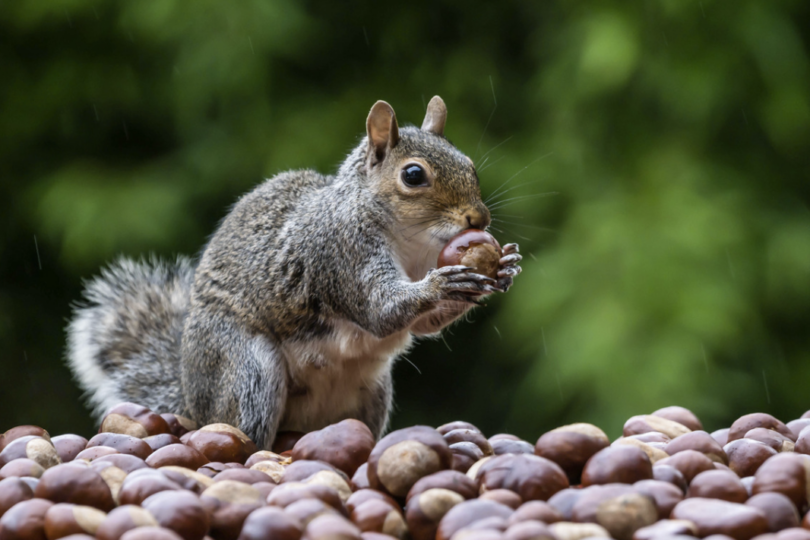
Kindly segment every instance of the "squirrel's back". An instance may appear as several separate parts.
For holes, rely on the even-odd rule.
[[[180,386],[180,348],[183,325],[191,293],[194,269],[189,259],[179,257],[175,264],[156,260],[138,261],[122,258],[87,284],[84,293],[84,302],[76,306],[73,318],[68,328],[68,362],[99,417],[111,406],[124,401],[137,402],[159,412],[184,413],[185,405]]]

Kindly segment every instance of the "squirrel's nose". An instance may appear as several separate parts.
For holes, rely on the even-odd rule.
[[[477,211],[473,211],[467,212],[465,216],[468,223],[469,228],[478,229],[484,230],[489,224],[489,216],[476,210]]]

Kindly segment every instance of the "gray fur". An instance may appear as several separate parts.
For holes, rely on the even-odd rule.
[[[123,260],[89,285],[86,295],[90,305],[78,310],[70,328],[70,364],[100,411],[118,400],[136,401],[159,411],[180,412],[203,424],[222,421],[242,428],[260,447],[269,448],[278,429],[312,430],[347,417],[361,418],[378,437],[385,431],[393,400],[391,371],[395,358],[411,346],[413,335],[433,335],[465,313],[479,297],[495,290],[488,279],[457,266],[432,270],[439,249],[474,218],[486,226],[490,215],[481,200],[473,163],[438,134],[409,127],[391,130],[397,137],[394,143],[372,146],[365,137],[332,177],[309,171],[288,171],[268,180],[239,200],[211,239],[194,271],[184,259],[172,271],[168,265],[135,263]],[[429,189],[411,192],[398,183],[401,165],[415,159],[429,167],[435,177]],[[428,223],[419,234],[411,234],[415,220]],[[511,270],[498,283],[503,290],[511,284]],[[516,269],[519,255],[501,263]]]

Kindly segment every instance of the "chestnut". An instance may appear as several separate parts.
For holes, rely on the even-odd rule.
[[[678,406],[670,406],[659,409],[652,413],[652,416],[658,416],[681,424],[694,431],[703,430],[702,424],[695,414],[688,409]]]
[[[640,480],[653,478],[652,469],[652,464],[647,454],[637,447],[622,445],[608,447],[599,451],[591,457],[585,465],[582,475],[582,486],[589,486],[595,484],[604,484],[617,482],[630,484]]]
[[[465,500],[463,496],[456,492],[443,488],[430,488],[414,495],[407,506],[406,518],[409,532],[414,540],[433,540],[441,520],[448,511]]]
[[[322,515],[329,515],[342,516],[335,508],[325,503],[319,499],[306,498],[300,499],[288,505],[284,510],[286,514],[291,516],[301,522],[305,527],[309,522]]]
[[[730,428],[727,441],[731,442],[745,437],[745,434],[755,428],[760,427],[776,431],[780,433],[795,442],[796,437],[790,429],[783,423],[774,417],[766,413],[754,413],[740,417],[734,422]]]
[[[720,445],[724,447],[728,442],[728,434],[730,430],[729,428],[724,428],[715,431],[711,433],[712,438],[716,440]]]
[[[547,500],[548,504],[558,512],[562,518],[560,521],[571,521],[573,518],[573,507],[584,494],[595,488],[593,486],[582,488],[578,487],[574,488],[568,488],[560,491]]]
[[[495,456],[487,456],[480,459],[471,466],[466,473],[469,478],[474,479],[477,477],[478,471],[483,464],[492,459]]]
[[[480,447],[472,442],[463,441],[448,445],[452,454],[451,469],[464,473],[468,471],[473,464],[483,458],[484,454]]]
[[[254,484],[262,482],[271,482],[272,480],[270,476],[258,470],[250,469],[228,469],[217,474],[213,479],[216,482],[227,480],[232,480],[250,484]]]
[[[18,503],[23,501],[32,499],[34,495],[32,488],[20,478],[12,477],[0,480],[0,518],[11,508]]]
[[[252,511],[264,506],[265,502],[259,491],[246,483],[227,480],[215,483],[206,489],[200,496],[200,501],[211,516],[210,529],[211,536],[225,540],[234,540],[238,537],[245,519]]]
[[[494,455],[515,454],[535,454],[535,447],[526,441],[518,439],[499,438],[499,439],[490,438],[489,441],[492,447],[493,453]]]
[[[528,521],[540,521],[546,524],[549,524],[564,520],[563,517],[558,510],[545,501],[527,501],[517,508],[513,514],[507,519],[507,525],[510,526],[519,522]]]
[[[125,471],[117,467],[110,462],[96,461],[92,463],[90,468],[96,471],[107,485],[114,500],[118,505],[119,501],[119,495],[122,484],[127,475]]]
[[[306,526],[301,540],[361,540],[361,531],[353,524],[343,517],[336,515],[321,515],[310,521]]]
[[[440,253],[437,263],[438,267],[461,265],[472,268],[474,272],[487,276],[493,279],[497,279],[497,273],[500,267],[500,259],[502,255],[502,250],[500,245],[492,235],[484,231],[475,229],[467,229],[450,239]]]
[[[686,499],[678,504],[672,511],[671,518],[687,520],[693,522],[697,529],[697,537],[704,537],[716,534],[726,535],[736,540],[748,540],[758,535],[768,532],[768,523],[766,517],[760,510],[744,505],[716,499],[708,499],[695,497]]]
[[[275,507],[262,507],[250,513],[243,525],[240,535],[238,540],[266,540],[270,538],[277,540],[299,540],[303,531],[303,524],[294,517]]]
[[[166,466],[178,466],[196,470],[210,461],[200,452],[193,447],[180,444],[170,444],[156,450],[145,459],[147,465],[154,468],[158,468]]]
[[[135,456],[127,454],[109,454],[93,460],[92,463],[98,465],[102,463],[110,463],[115,466],[124,471],[128,474],[136,470],[147,468],[149,468],[145,461]]]
[[[684,450],[666,459],[659,461],[656,465],[669,465],[679,470],[684,477],[687,483],[691,483],[692,479],[701,472],[711,470],[715,470],[714,463],[707,457],[703,454],[694,450]]]
[[[51,441],[35,435],[26,435],[15,439],[7,444],[0,454],[0,468],[15,459],[24,458],[30,459],[36,462],[45,469],[58,465],[61,461]]]
[[[671,456],[685,450],[694,450],[704,454],[713,461],[719,463],[728,464],[728,457],[722,447],[713,437],[703,430],[696,430],[671,440],[665,447],[665,452]]]
[[[74,534],[84,534],[95,536],[97,529],[106,518],[107,514],[95,508],[67,503],[60,503],[51,506],[45,514],[44,528],[47,539],[59,539]]]
[[[124,505],[129,504],[139,505],[148,497],[156,493],[169,490],[182,490],[181,486],[167,478],[164,474],[159,471],[148,469],[132,472],[124,479],[119,492],[119,503]]]
[[[378,532],[391,535],[392,537],[403,539],[409,530],[400,511],[389,503],[379,499],[370,499],[361,504],[354,509],[351,514],[351,520],[361,531],[368,532]]]
[[[256,452],[249,457],[245,463],[245,467],[250,468],[254,465],[261,462],[270,461],[284,466],[288,465],[292,462],[291,458],[282,456],[274,452],[263,450]]]
[[[805,454],[810,454],[810,429],[804,427],[799,433],[794,447],[794,451],[798,453]]]
[[[481,519],[492,517],[498,517],[504,519],[508,519],[513,510],[506,506],[493,501],[481,500],[474,499],[456,504],[449,509],[441,519],[435,537],[436,540],[449,540],[456,532]]]
[[[792,453],[778,453],[770,458],[761,465],[754,476],[752,491],[753,495],[766,492],[774,492],[781,493],[789,498],[801,513],[805,512],[808,506],[808,493],[810,489],[808,482],[810,475],[810,459],[803,455]]]
[[[122,540],[182,540],[182,538],[173,531],[161,527],[145,526],[143,527],[137,527],[126,532],[119,538]],[[70,540],[66,538],[65,540]]]
[[[764,492],[753,496],[748,499],[745,504],[752,507],[757,508],[763,512],[768,522],[770,532],[778,532],[784,529],[799,527],[800,521],[800,517],[795,506],[790,499],[781,493],[773,492]]]
[[[664,519],[668,517],[676,504],[683,500],[684,494],[682,490],[671,483],[654,479],[652,480],[643,480],[635,483],[632,487],[637,492],[652,497],[658,510],[658,515],[659,519]]]
[[[181,437],[190,431],[198,429],[197,423],[186,417],[169,413],[159,414],[166,422],[169,428],[169,433],[176,437]]]
[[[504,533],[504,540],[556,540],[548,528],[546,524],[541,521],[535,520],[526,520],[510,525]]]
[[[282,431],[277,434],[272,446],[272,451],[277,454],[281,454],[287,451],[291,451],[299,439],[305,435],[305,432],[293,431]]]
[[[202,453],[208,460],[227,463],[234,462],[244,464],[248,457],[258,450],[253,442],[240,430],[227,424],[218,423],[204,426],[190,435],[186,444]]]
[[[491,500],[505,505],[513,509],[517,509],[523,502],[520,496],[516,493],[507,489],[494,489],[483,492],[478,498],[481,500]]]
[[[157,522],[153,516],[146,510],[137,506],[131,505],[124,505],[116,508],[110,512],[98,527],[96,533],[97,540],[118,540],[126,532],[137,527],[158,526]]]
[[[181,486],[183,488],[199,494],[215,483],[212,479],[193,470],[177,466],[164,466],[159,469],[167,478]]]
[[[8,430],[0,436],[0,453],[10,443],[19,438],[26,436],[34,436],[42,438],[52,443],[49,433],[45,429],[38,426],[30,425],[23,425],[14,427]]]
[[[120,454],[120,452],[113,448],[105,446],[96,446],[91,448],[87,448],[78,453],[74,461],[83,461],[90,462],[102,457],[109,455]]]
[[[456,429],[443,434],[443,438],[447,441],[448,445],[452,446],[453,444],[465,442],[476,444],[484,455],[492,455],[493,452],[491,444],[478,430],[464,429]]]
[[[368,478],[370,487],[383,491],[396,497],[404,497],[412,487],[420,478],[450,467],[452,454],[441,434],[427,426],[416,426],[395,431],[382,438],[374,447],[368,459]]]
[[[402,509],[396,501],[388,495],[376,490],[370,489],[363,489],[353,493],[346,502],[345,507],[349,514],[358,506],[371,499],[381,500],[387,503],[402,513]]]
[[[524,501],[533,500],[546,500],[557,492],[569,486],[568,478],[558,464],[548,459],[533,455],[523,454],[507,454],[493,457],[479,468],[476,478],[481,492],[496,489],[506,489],[516,492]]]
[[[587,538],[598,537],[610,538],[610,533],[603,527],[595,523],[575,523],[562,521],[549,525],[549,529],[556,540],[583,540]]]
[[[600,503],[597,508],[595,521],[609,532],[612,538],[619,540],[631,540],[636,530],[650,525],[656,522],[658,518],[658,511],[652,497],[639,493],[628,493],[607,499]]]
[[[295,482],[281,484],[266,497],[266,501],[268,505],[285,508],[300,500],[307,499],[317,499],[343,514],[348,515],[345,509],[344,504],[337,491],[324,485],[312,484],[303,484]],[[365,491],[374,491],[372,490],[362,490]]]
[[[306,484],[312,484],[323,485],[332,488],[340,495],[341,499],[345,502],[351,494],[348,478],[343,472],[338,470],[326,463],[318,461],[305,460],[301,460],[293,463],[286,468],[284,475],[282,479],[282,483],[291,482],[300,482]]]
[[[806,427],[810,424],[810,418],[801,418],[799,419],[793,420],[787,423],[787,427],[791,430],[796,437],[799,437],[800,432]]]
[[[750,476],[754,475],[760,466],[771,457],[777,454],[777,451],[762,442],[751,439],[743,438],[732,441],[725,445],[724,450],[728,456],[729,460],[729,467],[741,477]]]
[[[351,489],[355,491],[363,489],[370,488],[367,471],[368,467],[368,463],[365,463],[360,466],[352,477],[350,485],[351,485]]]
[[[634,436],[629,437],[623,437],[618,439],[611,444],[611,446],[633,446],[639,448],[647,455],[653,465],[654,464],[663,459],[665,459],[670,456],[664,450],[654,447],[652,442],[650,443],[644,442]]]
[[[100,433],[107,432],[128,435],[139,438],[143,438],[161,433],[170,433],[170,428],[162,417],[143,406],[125,402],[112,407],[107,413],[102,421],[99,431]]]
[[[83,437],[73,434],[64,434],[51,438],[51,441],[62,463],[71,461],[75,458],[77,454],[86,448],[88,440]]]
[[[633,540],[653,540],[657,538],[682,536],[693,537],[697,534],[697,528],[692,522],[685,520],[663,519],[653,524],[637,530],[633,536]]]
[[[464,421],[452,421],[435,428],[442,435],[444,435],[451,431],[458,429],[462,429],[476,431],[482,433],[476,426],[468,422]]]
[[[751,430],[746,433],[744,438],[749,439],[756,440],[768,445],[778,452],[793,452],[796,442],[776,431],[765,428],[759,427]]]
[[[141,440],[151,447],[152,452],[169,445],[176,444],[182,444],[181,440],[175,435],[169,433],[165,433],[147,437]]]
[[[202,540],[209,530],[210,522],[210,517],[197,496],[187,491],[162,491],[148,497],[142,503],[142,507],[152,515],[160,526],[174,531],[185,540]]]
[[[67,502],[90,506],[106,512],[112,510],[116,504],[109,486],[98,472],[86,465],[69,463],[53,467],[45,471],[38,484],[34,493],[35,497],[49,500],[53,502]]]
[[[697,497],[723,500],[736,503],[744,503],[748,498],[748,494],[739,477],[733,471],[711,470],[699,473],[693,479],[689,487],[689,497]]]
[[[624,436],[636,435],[651,432],[660,432],[672,439],[691,431],[689,428],[678,422],[658,416],[648,415],[639,415],[629,418],[624,426],[623,431]]]
[[[597,452],[607,447],[610,443],[606,434],[600,429],[592,424],[578,423],[560,427],[550,431],[541,436],[536,443],[534,453],[539,456],[549,459],[560,466],[573,484],[579,483],[581,474],[586,462]]]
[[[0,468],[0,480],[11,477],[32,477],[37,478],[41,477],[45,470],[39,463],[27,458],[19,458],[9,462]]]
[[[258,471],[268,476],[273,483],[280,483],[284,474],[285,468],[284,466],[274,461],[260,461],[249,468],[252,470]]]
[[[328,463],[341,470],[350,477],[354,474],[359,466],[367,461],[375,443],[375,439],[369,428],[361,421],[353,419],[347,419],[319,430],[308,433],[299,439],[295,444],[292,450],[292,461],[305,460],[319,460]]]
[[[120,453],[133,455],[145,460],[152,452],[152,448],[140,438],[123,434],[102,432],[96,435],[89,440],[87,444],[87,449],[100,446],[113,448]]]
[[[682,491],[682,493],[686,493],[688,486],[688,484],[682,473],[674,467],[664,464],[658,464],[653,467],[653,479],[670,483]]]
[[[458,493],[464,499],[471,499],[476,497],[478,493],[478,486],[476,482],[460,472],[451,470],[445,470],[424,477],[417,481],[408,492],[406,499],[406,504],[415,496],[427,490],[436,488],[445,489]]]
[[[20,502],[5,512],[0,520],[0,538],[12,540],[45,539],[45,516],[48,510],[53,506],[53,502],[37,498]]]

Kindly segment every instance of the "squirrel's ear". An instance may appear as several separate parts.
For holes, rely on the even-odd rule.
[[[425,118],[421,127],[422,131],[428,131],[437,135],[442,136],[444,135],[444,130],[447,114],[447,110],[444,101],[437,95],[432,98],[428,104]]]
[[[367,132],[369,144],[369,149],[373,155],[373,165],[383,160],[390,149],[395,147],[399,140],[399,133],[395,113],[392,107],[386,101],[377,101],[371,109],[367,119]]]

